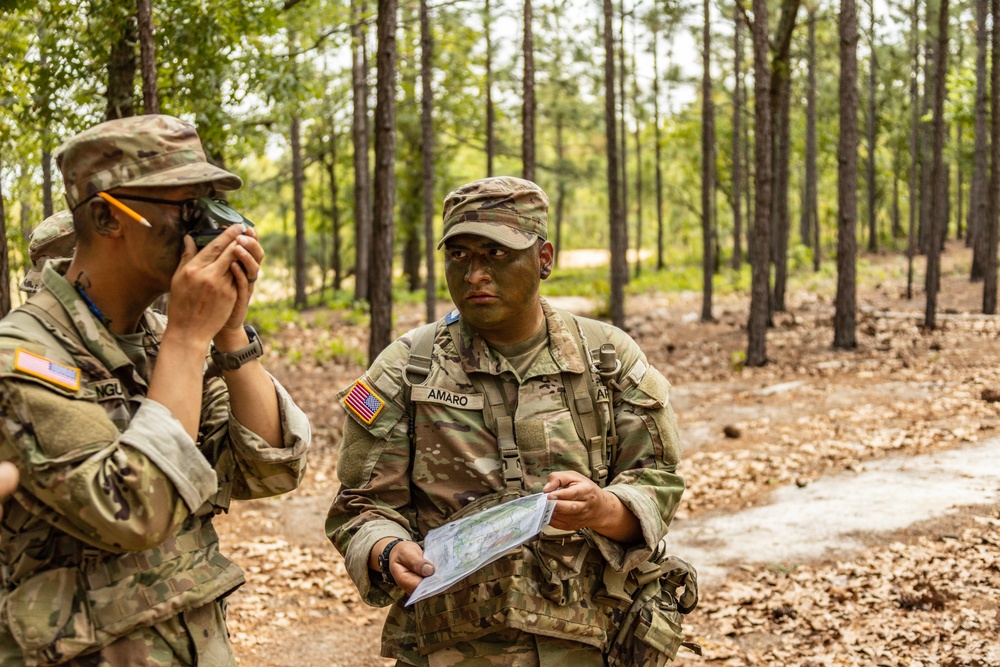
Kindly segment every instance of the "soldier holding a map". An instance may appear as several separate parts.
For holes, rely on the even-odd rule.
[[[554,250],[547,238],[547,198],[537,184],[504,176],[472,182],[455,190],[445,199],[443,245],[448,286],[457,309],[440,321],[407,333],[384,351],[362,377],[340,395],[348,413],[337,467],[342,487],[329,510],[327,534],[346,559],[348,571],[367,604],[392,606],[383,633],[382,654],[402,665],[507,665],[547,667],[619,664],[611,645],[639,585],[637,575],[660,548],[685,486],[676,472],[680,451],[676,422],[668,401],[669,385],[628,335],[615,327],[558,310],[539,296],[539,283],[551,274]],[[543,531],[440,592],[407,607],[407,596],[441,564],[424,559],[423,542],[430,530],[532,493],[547,493],[552,518]]]

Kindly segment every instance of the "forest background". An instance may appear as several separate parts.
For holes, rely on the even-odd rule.
[[[706,650],[680,664],[769,665],[999,665],[1000,511],[996,446],[1000,432],[1000,349],[996,346],[997,227],[1000,187],[1000,35],[1000,1],[840,0],[665,1],[531,0],[244,0],[0,0],[0,277],[0,314],[26,298],[11,288],[26,271],[29,231],[63,204],[52,152],[70,135],[108,118],[164,112],[195,122],[211,160],[245,179],[230,201],[256,223],[268,256],[250,317],[267,342],[266,363],[308,413],[315,428],[307,480],[288,496],[240,504],[218,522],[227,549],[248,574],[248,584],[229,599],[231,637],[243,663],[257,665],[385,665],[376,648],[384,611],[366,608],[324,534],[344,416],[335,397],[396,334],[444,312],[449,301],[432,240],[440,235],[440,204],[449,189],[489,174],[532,177],[550,194],[550,235],[561,255],[542,293],[563,305],[622,325],[674,384],[671,397],[684,439],[685,502],[670,529],[674,543],[703,573],[702,605],[686,621],[686,633]],[[815,500],[832,485],[853,483],[832,508]],[[824,535],[785,531],[782,517],[801,521]],[[793,558],[783,550],[817,545],[819,557]],[[927,510],[915,524],[898,505]],[[934,463],[953,453],[959,473]],[[890,489],[896,505],[871,494]],[[752,534],[718,528],[729,521]]]
[[[424,299],[431,318],[433,299],[445,296],[431,239],[438,236],[440,203],[446,191],[472,179],[505,173],[533,178],[551,195],[550,234],[558,249],[607,248],[611,266],[557,272],[544,293],[596,296],[614,323],[623,324],[626,294],[652,290],[701,289],[703,322],[713,319],[713,289],[750,292],[746,364],[766,364],[766,328],[784,305],[788,271],[837,271],[834,345],[855,347],[857,243],[867,251],[925,255],[926,326],[934,327],[941,243],[930,239],[960,238],[972,249],[971,279],[984,281],[983,311],[996,310],[997,156],[990,152],[991,108],[999,67],[987,73],[992,8],[985,2],[801,1],[736,3],[586,0],[462,2],[296,0],[204,3],[196,0],[92,0],[87,2],[2,0],[0,7],[4,52],[0,105],[1,271],[17,279],[27,268],[27,236],[37,223],[62,206],[52,151],[67,137],[102,120],[144,112],[173,113],[196,123],[211,160],[241,175],[246,184],[231,200],[256,223],[268,253],[271,301],[353,308],[370,327],[369,357],[392,340],[392,302]],[[9,281],[0,281],[0,311],[10,308]],[[912,296],[915,276],[911,261],[906,290]]]

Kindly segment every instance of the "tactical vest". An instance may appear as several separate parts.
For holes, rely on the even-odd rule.
[[[219,552],[218,536],[210,520],[217,509],[229,505],[227,488],[185,521],[176,535],[150,550],[117,554],[93,548],[68,532],[72,530],[65,521],[60,522],[54,512],[20,487],[5,503],[3,542],[0,548],[6,556],[1,579],[6,593],[0,593],[0,612],[23,653],[25,666],[56,665],[101,648],[137,629],[151,626],[227,595],[245,582],[241,569]],[[74,392],[53,386],[52,390],[74,399],[98,401],[93,385],[117,379],[123,390],[119,400],[101,402],[118,431],[124,430],[145,394],[145,380],[110,371],[85,346],[61,305],[50,292],[42,291],[0,323],[0,339],[35,348],[61,363],[82,368],[89,384]],[[0,449],[9,449],[9,444],[0,440]],[[3,459],[16,453],[3,451]]]
[[[583,531],[565,531],[547,527],[537,538],[477,571],[439,595],[417,602],[414,607],[417,641],[421,656],[463,641],[472,641],[505,627],[595,646],[617,661],[637,643],[650,660],[657,651],[672,658],[681,642],[680,613],[676,605],[670,610],[659,604],[660,586],[645,596],[644,604],[652,599],[661,612],[652,614],[659,622],[649,636],[661,645],[648,652],[649,641],[632,642],[635,628],[647,627],[634,621],[632,611],[641,590],[648,591],[659,581],[662,551],[629,576],[612,570]],[[606,341],[604,329],[598,322],[553,309],[570,332],[586,364],[584,374],[560,373],[566,399],[578,435],[587,448],[592,481],[606,487],[618,442],[614,421],[613,389],[626,389],[611,379],[621,370],[614,345]],[[457,519],[525,494],[511,410],[501,380],[496,375],[485,379],[473,372],[468,377],[479,393],[485,396],[483,411],[485,424],[496,435],[506,489],[468,504],[450,518]],[[429,375],[433,361],[432,349],[438,322],[415,329],[412,335],[410,352],[404,375],[404,397],[410,413],[411,437],[415,411],[414,395]],[[446,322],[453,342],[459,343],[459,322],[455,319]],[[397,605],[389,617],[405,614]],[[404,618],[390,620],[405,627]]]

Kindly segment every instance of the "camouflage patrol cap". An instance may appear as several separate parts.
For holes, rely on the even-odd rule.
[[[243,181],[239,177],[209,163],[194,126],[177,118],[165,115],[142,115],[108,121],[93,127],[67,140],[56,152],[56,160],[63,176],[67,204],[71,210],[98,193],[122,186],[147,187],[160,187],[212,182],[217,190],[233,190],[241,187]]]
[[[548,198],[538,185],[530,181],[514,177],[505,176],[482,179],[463,185],[449,193],[445,199],[443,215],[444,225],[443,236],[437,248],[441,248],[449,238],[462,234],[473,234],[483,236],[514,249],[525,249],[534,244],[537,239],[547,239],[547,218]]]
[[[69,257],[73,255],[76,242],[76,235],[72,215],[68,210],[63,210],[47,218],[31,232],[29,246],[29,257],[31,261],[31,266],[18,288],[29,293],[37,292],[41,285],[41,273],[45,262],[49,260]]]

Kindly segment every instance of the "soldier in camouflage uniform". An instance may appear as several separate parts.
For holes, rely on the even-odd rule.
[[[186,233],[196,221],[196,199],[240,187],[240,178],[208,163],[194,127],[173,117],[151,115],[106,122],[69,139],[56,153],[78,242],[72,258],[43,260],[69,251],[53,247],[71,239],[65,218],[36,239],[32,267],[42,271],[25,281],[38,292],[0,323],[0,458],[16,463],[21,483],[4,502],[0,538],[0,665],[193,666],[235,666],[225,625],[224,599],[245,581],[239,566],[221,555],[212,517],[228,510],[231,499],[261,498],[295,489],[303,473],[310,432],[308,419],[260,363],[260,339],[243,322],[264,253],[251,229],[232,224],[200,252]],[[158,296],[170,292],[170,320],[147,308]]]
[[[31,232],[29,239],[29,257],[31,266],[19,285],[19,289],[29,294],[35,294],[42,286],[42,270],[46,262],[52,259],[68,258],[72,256],[76,245],[76,235],[71,211],[63,210],[48,217]]]
[[[610,638],[629,598],[622,594],[622,581],[649,558],[665,534],[683,491],[683,480],[675,473],[680,451],[675,419],[668,401],[669,383],[648,362],[638,346],[621,329],[556,310],[539,296],[539,281],[550,276],[554,250],[546,238],[547,198],[536,184],[509,176],[472,182],[450,193],[444,203],[445,272],[456,310],[433,326],[432,360],[425,381],[414,383],[407,368],[417,355],[420,328],[395,341],[341,397],[348,415],[337,465],[341,488],[331,507],[326,526],[364,600],[371,605],[393,605],[383,631],[382,656],[398,658],[397,665],[506,665],[543,667],[604,665]],[[440,594],[405,608],[405,598],[434,567],[424,559],[420,542],[430,529],[517,494],[544,492],[558,502],[551,522],[542,535]],[[620,366],[608,377],[613,399],[596,392],[603,433],[615,432],[615,451],[609,456],[581,438],[574,389],[595,376],[582,351],[613,344]]]

